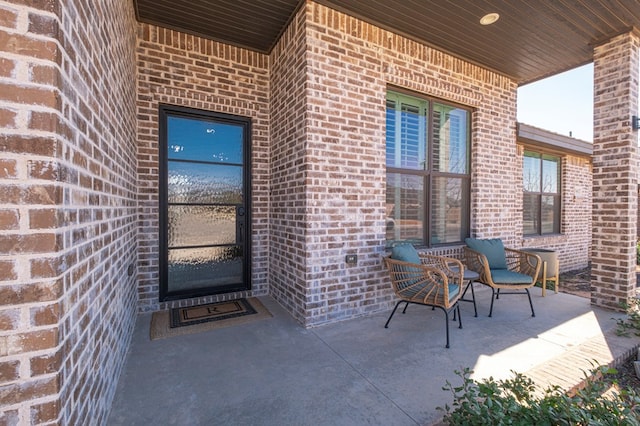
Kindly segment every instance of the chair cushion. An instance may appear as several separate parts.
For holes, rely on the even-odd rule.
[[[455,298],[458,294],[460,290],[460,286],[455,284],[450,284],[448,285],[449,297],[449,301],[450,301]]]
[[[491,269],[491,276],[494,283],[499,284],[519,284],[526,285],[532,283],[532,277],[528,275],[515,272],[505,269]]]
[[[421,261],[418,252],[412,244],[404,243],[396,245],[392,249],[391,258],[393,259],[412,263],[421,264]]]
[[[487,258],[490,269],[507,269],[506,256],[504,245],[501,239],[483,239],[465,238],[465,244],[472,249],[483,254]]]
[[[404,289],[407,287],[403,287],[403,296],[410,298],[414,297],[417,293],[422,292],[423,295],[433,290],[434,285],[426,283],[424,285],[418,286],[413,287],[409,289]],[[449,298],[450,303],[458,294],[460,290],[460,286],[453,284],[448,284]]]
[[[419,255],[414,246],[408,243],[403,243],[397,245],[392,248],[391,258],[400,261],[417,264],[422,264]],[[400,271],[405,272],[407,275],[402,283],[398,283],[398,288],[402,290],[415,284],[421,280],[422,271],[421,269],[403,265],[400,267]]]

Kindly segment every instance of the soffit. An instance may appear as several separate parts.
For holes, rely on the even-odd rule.
[[[515,1],[493,0],[316,0],[320,3],[397,33],[437,48],[510,77],[520,84],[533,81],[591,62],[593,57],[593,46],[614,36],[640,27],[640,5],[637,0],[521,0]],[[270,52],[299,6],[305,0],[133,0],[139,21],[145,22],[205,37],[265,53]],[[482,16],[490,12],[500,13],[500,19],[492,25],[483,26],[478,23]]]

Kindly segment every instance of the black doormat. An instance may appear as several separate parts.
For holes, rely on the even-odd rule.
[[[253,307],[245,298],[234,300],[195,306],[170,309],[170,328],[181,327],[234,318],[258,313]]]

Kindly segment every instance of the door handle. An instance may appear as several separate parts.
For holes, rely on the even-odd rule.
[[[236,207],[236,245],[244,245],[244,232],[245,210],[244,206],[240,205]]]

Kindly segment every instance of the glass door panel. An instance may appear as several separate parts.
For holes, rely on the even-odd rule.
[[[161,163],[163,167],[161,175],[161,196],[162,200],[160,240],[161,252],[161,300],[177,299],[217,293],[245,290],[250,288],[248,255],[249,234],[248,199],[246,195],[248,183],[247,165],[250,129],[250,120],[241,118],[174,107],[161,107]]]
[[[168,174],[168,202],[173,203],[196,203],[219,204],[241,204],[243,200],[243,167],[239,167],[172,161]]]
[[[236,244],[236,208],[232,206],[170,205],[168,213],[168,235],[169,247],[202,246]]]

